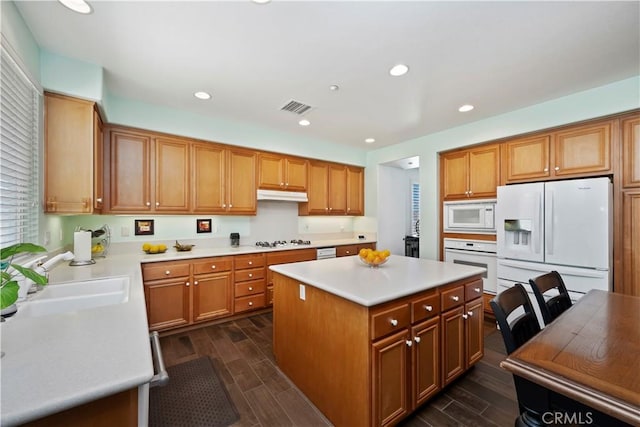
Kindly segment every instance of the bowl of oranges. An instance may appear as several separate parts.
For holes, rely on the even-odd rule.
[[[358,254],[358,258],[366,265],[373,268],[376,268],[386,263],[390,256],[390,251],[387,249],[380,251],[366,248],[362,248]]]
[[[168,247],[164,244],[156,244],[158,245],[147,243],[142,244],[142,249],[145,253],[150,254],[158,254],[166,252],[167,248]]]

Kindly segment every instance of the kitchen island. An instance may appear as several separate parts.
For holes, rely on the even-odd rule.
[[[373,426],[394,424],[409,414],[477,362],[483,355],[482,268],[393,255],[386,264],[378,268],[369,268],[356,257],[349,257],[271,266],[274,273],[274,351],[277,365],[323,413],[336,426]]]

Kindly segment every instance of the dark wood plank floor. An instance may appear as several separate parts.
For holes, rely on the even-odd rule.
[[[241,416],[235,426],[326,426],[331,424],[279,370],[276,366],[272,352],[272,313],[263,313],[246,318],[161,337],[161,343],[166,365],[170,366],[206,355],[212,358]],[[515,391],[511,375],[499,367],[499,362],[506,356],[500,334],[492,323],[485,321],[485,356],[472,370],[445,389],[435,398],[421,407],[409,418],[401,422],[403,426],[512,426],[518,411]]]

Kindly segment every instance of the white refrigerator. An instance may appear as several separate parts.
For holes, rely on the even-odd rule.
[[[509,185],[498,187],[496,211],[498,293],[517,283],[523,283],[528,291],[541,325],[543,325],[536,301],[528,284],[529,279],[554,270],[560,273],[574,302],[591,289],[611,290],[612,282],[611,270],[612,262],[612,183],[608,177]]]

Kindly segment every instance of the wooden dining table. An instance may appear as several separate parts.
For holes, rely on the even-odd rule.
[[[560,395],[612,418],[634,426],[640,426],[640,297],[636,297],[598,290],[592,290],[530,340],[501,362],[501,367],[551,392],[541,395]],[[549,408],[555,407],[549,402]]]

